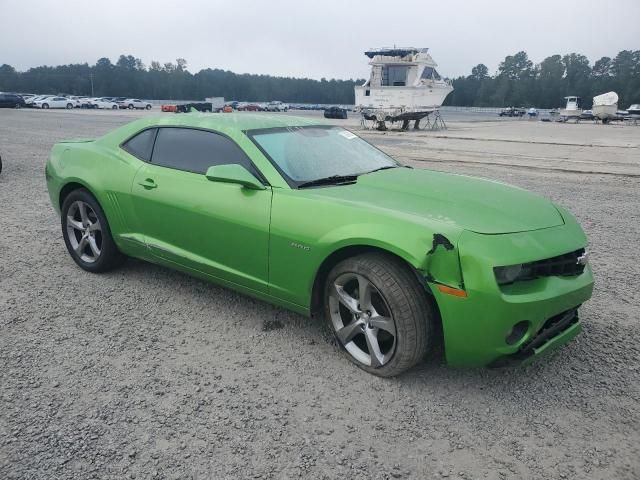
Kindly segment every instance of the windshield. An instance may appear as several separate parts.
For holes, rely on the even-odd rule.
[[[309,182],[330,177],[338,177],[355,176],[383,168],[400,166],[397,162],[353,133],[340,127],[320,126],[292,127],[247,131],[249,136],[262,150],[285,178],[291,186],[296,187]]]

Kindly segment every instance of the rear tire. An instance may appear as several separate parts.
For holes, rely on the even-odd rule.
[[[128,109],[133,110],[131,109],[135,109],[134,108],[133,104],[129,104],[128,107]]]
[[[146,110],[150,110],[152,108],[151,105],[146,105],[145,108]]]
[[[394,257],[381,253],[368,253],[344,260],[335,266],[328,275],[324,293],[325,318],[339,345],[349,360],[365,371],[381,377],[391,377],[401,374],[421,361],[432,348],[435,317],[434,310],[424,290],[409,267]]]
[[[112,237],[110,228],[104,212],[95,198],[86,189],[78,189],[71,192],[64,200],[61,211],[61,224],[64,241],[68,251],[75,263],[83,269],[89,272],[96,273],[106,272],[122,264],[126,258],[118,249]]]
[[[73,104],[69,103],[66,105],[66,109],[73,109]]]

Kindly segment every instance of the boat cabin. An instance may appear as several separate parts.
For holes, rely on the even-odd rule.
[[[567,99],[566,100],[566,105],[565,109],[568,110],[580,110],[582,105],[581,104],[581,98],[576,96],[568,96],[563,98]]]

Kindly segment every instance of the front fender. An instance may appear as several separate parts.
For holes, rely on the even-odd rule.
[[[387,251],[403,259],[426,278],[433,282],[459,287],[462,281],[456,244],[462,230],[453,225],[428,221],[422,218],[348,204],[336,204],[302,196],[290,191],[281,191],[274,189],[272,212],[269,261],[272,295],[305,307],[310,307],[315,280],[323,265],[338,251],[351,247],[371,247]],[[434,247],[434,237],[437,234],[449,240],[453,248],[448,249],[439,244]]]

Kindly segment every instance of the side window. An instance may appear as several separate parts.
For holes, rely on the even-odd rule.
[[[231,140],[221,135],[211,132],[193,129],[166,127],[159,129],[153,150],[152,163],[157,165],[200,174],[205,174],[208,168],[215,165],[230,164],[240,164],[254,173],[252,165],[242,150]]]
[[[148,129],[141,132],[122,145],[123,149],[132,155],[144,161],[150,161],[157,129],[153,128],[152,129]]]

